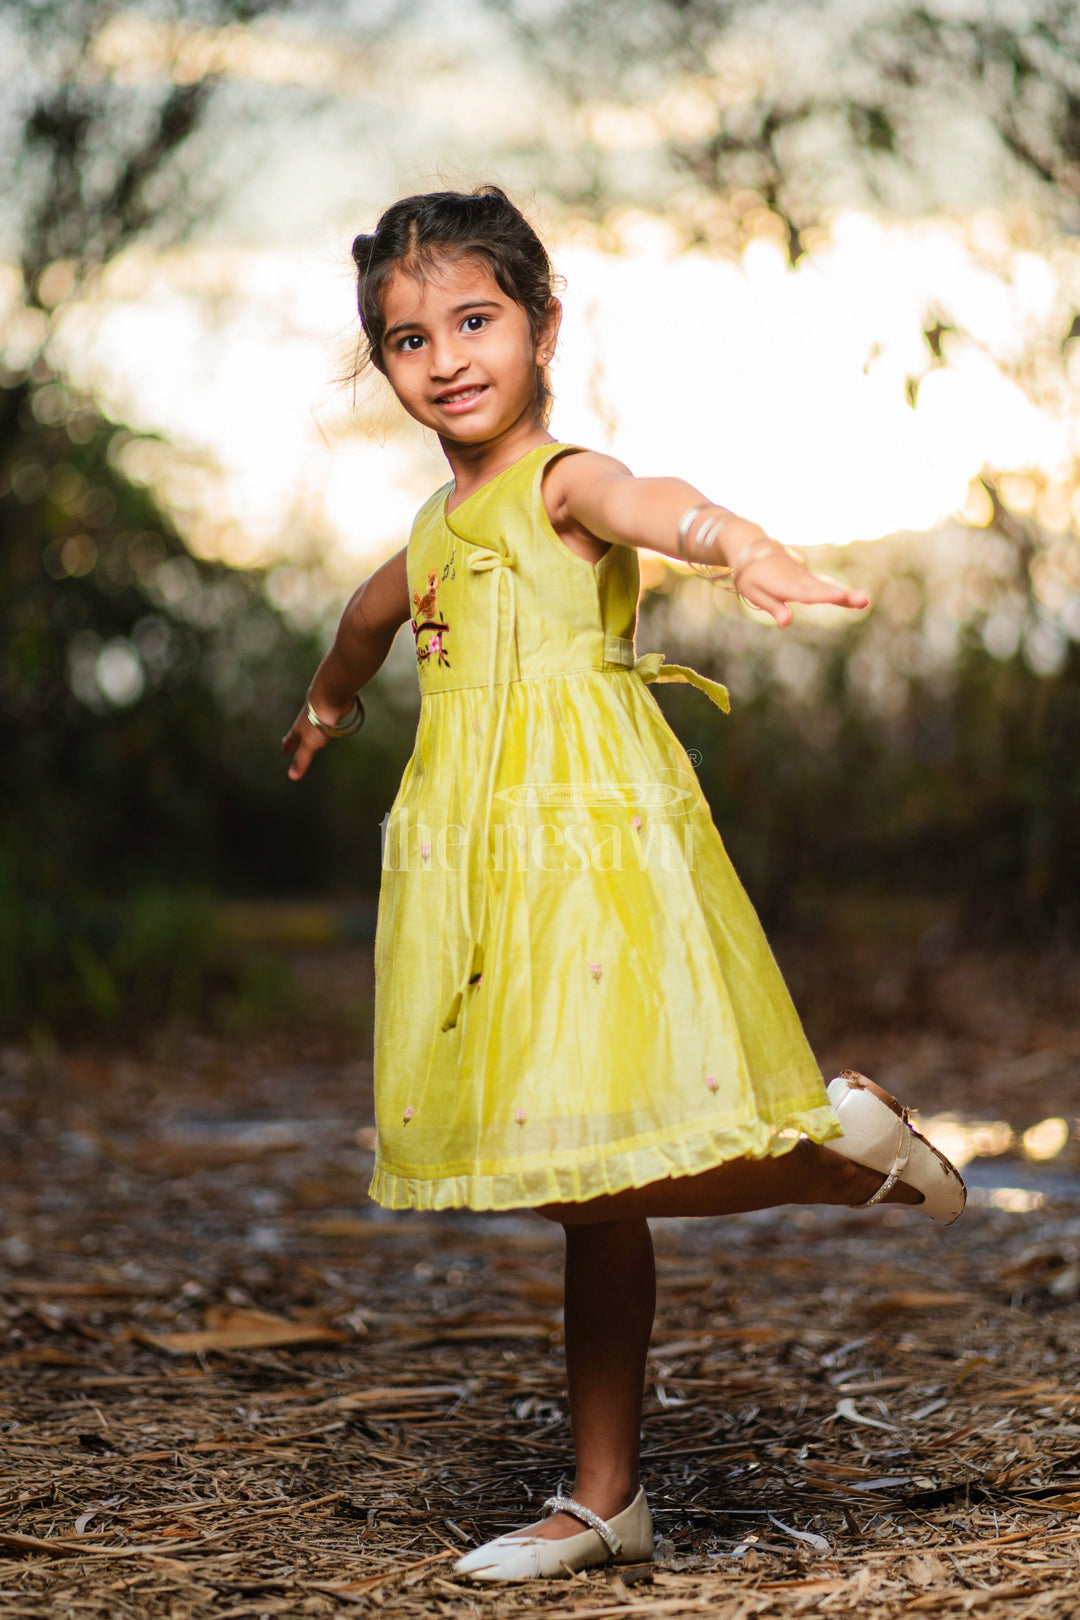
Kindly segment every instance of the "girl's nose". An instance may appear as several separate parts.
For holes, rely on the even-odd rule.
[[[440,380],[454,377],[469,362],[456,333],[448,333],[432,339],[429,351],[431,375]]]

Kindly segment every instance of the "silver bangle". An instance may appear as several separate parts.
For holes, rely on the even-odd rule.
[[[720,534],[735,519],[736,514],[725,511],[720,517],[706,521],[698,533],[696,539],[703,549],[711,549],[716,543]]]
[[[680,556],[695,573],[712,581],[719,579],[731,571],[727,565],[716,567],[688,558],[686,551],[686,543],[695,524],[702,513],[708,510],[713,503],[705,503],[689,509],[684,513],[678,526],[678,548]],[[738,515],[726,509],[720,509],[720,515],[707,520],[699,531],[695,541],[707,552],[715,546],[722,531]]]
[[[703,503],[686,510],[679,521],[677,532],[677,542],[679,554],[684,561],[688,561],[685,550],[685,543],[689,535],[689,531],[700,514],[708,509],[709,503]]]
[[[354,735],[364,725],[365,713],[363,701],[358,691],[354,696],[352,708],[340,722],[332,724],[321,719],[314,708],[309,695],[306,699],[306,717],[311,725],[330,738],[341,738]]]

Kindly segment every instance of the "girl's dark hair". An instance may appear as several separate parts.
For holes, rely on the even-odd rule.
[[[372,233],[357,235],[351,247],[357,270],[357,303],[368,354],[360,356],[359,372],[365,360],[385,374],[381,345],[386,326],[381,298],[392,275],[399,269],[420,279],[437,260],[477,257],[487,262],[500,289],[525,310],[534,337],[539,337],[555,297],[555,277],[548,254],[532,226],[499,187],[486,184],[469,193],[437,192],[406,197],[385,210]],[[546,369],[537,368],[537,409],[546,426],[553,398]]]

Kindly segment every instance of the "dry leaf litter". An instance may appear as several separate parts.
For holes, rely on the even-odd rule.
[[[660,1289],[644,1421],[644,1474],[658,1534],[655,1564],[552,1582],[480,1589],[452,1576],[457,1551],[528,1520],[569,1469],[570,1447],[561,1356],[561,1233],[532,1215],[386,1215],[363,1196],[372,1156],[370,1069],[333,1036],[226,1042],[178,1035],[164,1057],[10,1049],[0,1054],[0,1620],[22,1616],[234,1620],[280,1615],[613,1616],[902,1615],[1071,1616],[1080,1604],[1080,1185],[1073,1139],[1047,1170],[1021,1159],[1014,1144],[1048,1104],[1071,1120],[1080,1043],[1067,1021],[1006,1019],[999,1004],[988,1029],[879,1032],[829,1053],[955,1121],[1013,1121],[1012,1145],[968,1166],[974,1197],[961,1223],[946,1231],[900,1208],[865,1212],[791,1208],[717,1221],[654,1222]]]

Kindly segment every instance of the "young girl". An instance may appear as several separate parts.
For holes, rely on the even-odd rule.
[[[639,1426],[655,1292],[649,1216],[711,1216],[787,1204],[915,1203],[937,1220],[956,1219],[966,1198],[958,1172],[911,1127],[899,1102],[851,1071],[824,1087],[781,976],[713,823],[689,759],[647,687],[654,679],[692,682],[726,711],[726,690],[695,671],[635,652],[640,546],[729,576],[744,599],[786,627],[793,603],[865,608],[869,598],[814,575],[760,528],[678,478],[636,478],[614,457],[555,442],[548,430],[549,372],[561,315],[547,253],[526,220],[498,188],[404,198],[353,244],[366,351],[408,414],[438,435],[453,478],[421,508],[407,544],[357,589],[283,748],[298,781],[330,738],[359,729],[363,688],[384,661],[401,623],[411,618],[422,697],[416,740],[386,825],[376,943],[375,1084],[378,1146],[370,1196],[389,1208],[533,1209],[566,1229],[565,1342],[576,1465],[573,1497],[548,1499],[542,1520],[465,1555],[455,1568],[478,1579],[515,1580],[652,1557],[651,1517],[638,1477]],[[636,341],[650,343],[646,310]]]

